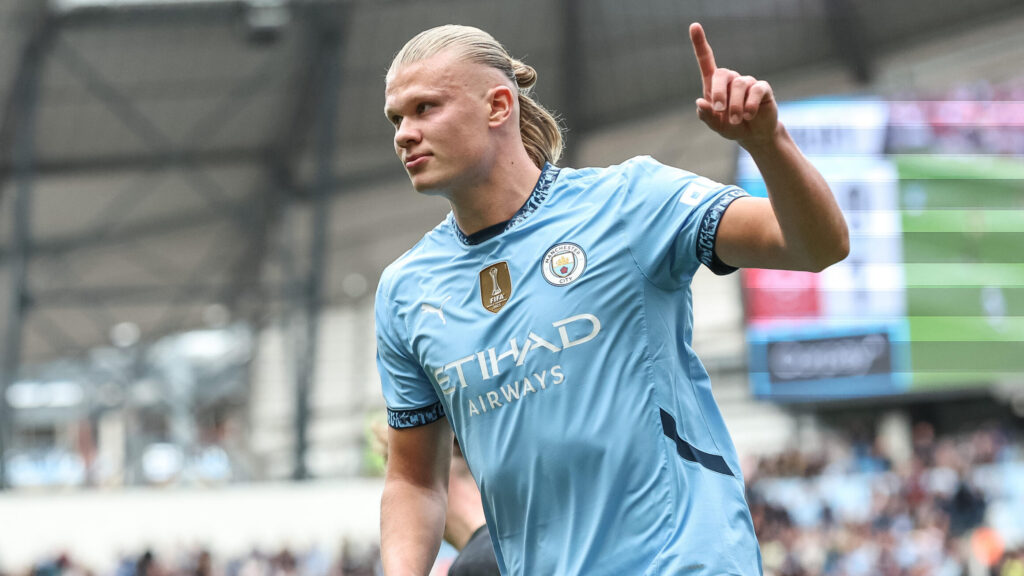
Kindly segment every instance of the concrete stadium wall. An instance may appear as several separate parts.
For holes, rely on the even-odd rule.
[[[382,480],[362,479],[341,481],[234,486],[227,488],[141,489],[102,491],[11,493],[0,495],[0,572],[22,573],[34,562],[64,551],[73,559],[94,570],[105,572],[114,566],[120,554],[138,554],[149,547],[156,552],[203,546],[216,555],[239,555],[255,548],[275,552],[286,546],[299,551],[314,545],[333,555],[345,539],[357,543],[377,542],[379,535],[379,508]]]

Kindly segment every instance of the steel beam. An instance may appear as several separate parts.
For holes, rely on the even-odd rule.
[[[25,8],[19,8],[18,12],[22,28],[25,32],[23,41],[12,48],[21,53],[17,69],[14,73],[8,93],[0,93],[0,141],[0,201],[2,201],[5,191],[5,185],[12,173],[13,143],[14,126],[18,117],[17,100],[17,93],[20,85],[19,80],[25,75],[25,67],[31,63],[29,56],[32,51],[32,43],[38,40],[40,30],[50,25],[45,16],[45,3],[25,3]]]
[[[51,308],[64,309],[115,303],[130,306],[165,303],[183,292],[187,292],[189,296],[186,303],[190,304],[216,301],[216,297],[224,290],[224,284],[163,284],[86,288],[80,287],[43,290],[34,290],[28,303],[33,308]]]
[[[39,83],[44,62],[51,45],[53,31],[48,21],[44,21],[34,34],[23,53],[13,94],[13,135],[11,148],[14,185],[13,208],[10,213],[12,238],[8,269],[10,284],[7,305],[8,309],[3,350],[3,363],[0,369],[0,491],[8,488],[6,460],[12,430],[11,411],[7,401],[7,390],[18,376],[21,356],[24,318],[26,310],[27,280],[31,248],[31,202],[34,182],[35,128]]]
[[[319,43],[316,75],[324,81],[317,95],[315,147],[316,157],[316,181],[312,200],[313,224],[309,247],[310,255],[304,306],[304,347],[296,353],[296,448],[293,475],[294,480],[303,480],[310,477],[307,461],[309,440],[310,400],[314,380],[318,349],[319,319],[322,306],[329,229],[328,222],[330,206],[329,197],[331,188],[334,183],[333,166],[336,143],[336,130],[341,78],[341,52],[342,32],[340,22],[312,21]]]
[[[229,167],[259,162],[267,152],[266,148],[258,147],[245,148],[241,147],[199,152],[195,151],[181,151],[174,155],[159,153],[120,155],[88,158],[40,159],[36,164],[35,171],[39,177],[107,175],[113,172],[156,172],[174,168],[183,169],[189,166],[204,168]],[[0,172],[10,169],[10,163],[5,158],[0,160]]]
[[[81,249],[114,246],[168,234],[193,230],[215,224],[224,218],[218,214],[211,214],[209,210],[201,209],[182,213],[174,216],[157,218],[152,221],[120,227],[101,235],[99,230],[51,239],[34,244],[33,253],[39,257],[50,257],[62,255]],[[390,181],[404,181],[407,177],[396,164],[341,177],[337,177],[330,183],[329,194],[333,196],[344,193],[343,182],[347,189],[355,189]],[[299,183],[287,188],[288,192],[299,198],[311,198],[316,190],[316,183]],[[232,210],[242,213],[252,208],[250,199],[234,201]],[[8,257],[9,251],[0,246],[0,259]]]
[[[108,82],[90,63],[67,44],[58,43],[55,54],[70,72],[95,96],[99,99],[121,120],[123,124],[147,143],[154,152],[166,155],[173,164],[183,167],[183,173],[211,209],[228,215],[242,230],[245,226],[245,216],[232,210],[233,205],[226,193],[218,183],[209,177],[195,164],[144,114],[138,109],[137,105]],[[230,116],[229,111],[237,111],[241,109],[235,97],[231,97],[209,118],[205,117],[198,121],[189,136],[190,141],[211,138]],[[257,75],[255,80],[264,81],[263,75]],[[247,89],[251,82],[245,82]]]
[[[863,23],[852,0],[823,0],[826,18],[829,25],[833,42],[839,59],[848,68],[858,83],[866,84],[870,81],[872,74],[872,61],[866,37]]]
[[[582,141],[582,124],[576,110],[580,110],[583,104],[584,76],[581,71],[585,61],[582,52],[582,44],[585,40],[581,32],[582,28],[580,4],[581,0],[562,0],[561,7],[562,28],[560,52],[560,87],[561,109],[558,113],[562,126],[565,146],[560,164],[570,166],[579,158],[579,145]]]
[[[226,285],[219,299],[236,315],[246,318],[256,331],[263,323],[263,303],[266,298],[266,288],[261,281],[263,266],[270,248],[270,240],[280,224],[288,198],[298,198],[295,175],[299,171],[298,164],[316,118],[318,96],[322,90],[325,79],[316,65],[320,44],[316,34],[309,34],[310,23],[319,20],[315,10],[297,12],[299,18],[296,26],[306,32],[300,35],[301,48],[292,67],[300,71],[293,98],[280,115],[269,150],[263,158],[264,181],[252,211],[245,251],[235,266],[232,275],[233,281]],[[255,293],[255,302],[242,311],[243,303],[247,301],[246,296]]]
[[[149,143],[154,152],[166,154],[172,162],[182,168],[184,174],[220,216],[229,218],[250,242],[241,243],[247,253],[252,251],[250,245],[255,233],[253,229],[263,217],[262,212],[268,210],[265,193],[257,203],[248,198],[242,202],[231,201],[217,183],[205,175],[199,167],[188,162],[165,134],[130,101],[105,79],[85,60],[66,45],[60,45],[62,60],[93,94],[100,98],[126,125]],[[269,59],[269,63],[258,73],[244,79],[234,87],[220,105],[196,122],[184,138],[186,142],[205,141],[211,137],[244,107],[245,98],[255,93],[265,84],[271,71],[280,68],[278,59]],[[162,332],[172,332],[182,325],[183,317],[174,310],[179,304],[189,298],[189,290],[183,290],[172,298],[158,330]],[[190,277],[190,281],[197,281],[215,264],[224,259],[224,249],[239,245],[233,242],[223,242],[213,246]],[[103,227],[92,242],[101,241],[114,232],[108,227]],[[237,261],[245,261],[244,256]]]

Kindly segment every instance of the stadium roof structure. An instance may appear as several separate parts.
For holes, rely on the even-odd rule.
[[[131,322],[144,340],[203,325],[212,305],[257,322],[288,305],[314,314],[318,307],[365,294],[385,262],[396,250],[377,238],[385,231],[423,230],[416,207],[393,205],[390,220],[360,212],[374,198],[351,194],[405,178],[392,154],[390,130],[382,115],[383,76],[391,57],[407,38],[428,27],[453,21],[483,27],[540,71],[539,100],[561,112],[570,145],[592,131],[692,102],[700,86],[686,31],[690,21],[703,21],[720,62],[762,77],[808,65],[843,63],[854,78],[870,79],[875,58],[918,39],[1024,11],[1019,0],[978,0],[974,2],[811,0],[557,0],[492,1],[488,0],[3,0],[0,5],[0,320],[3,331],[3,368],[8,381],[16,367],[76,355],[110,342],[112,327]],[[322,266],[334,252],[344,253],[341,266]],[[271,252],[285,255],[270,263]]]

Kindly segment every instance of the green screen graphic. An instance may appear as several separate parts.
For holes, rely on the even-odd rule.
[[[911,389],[917,391],[986,384],[1024,379],[1024,162],[1008,157],[972,155],[908,155],[891,157],[899,173],[907,310],[910,333],[910,355],[913,374]]]
[[[940,392],[1009,384],[1024,386],[1024,139],[1024,102],[888,101],[866,97],[810,100],[780,105],[780,119],[828,183],[850,227],[850,255],[818,274],[745,268],[742,272],[751,388],[760,397],[792,402]],[[768,192],[749,154],[739,153],[736,182],[757,197]]]

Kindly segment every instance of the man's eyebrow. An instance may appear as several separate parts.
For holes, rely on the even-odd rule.
[[[398,114],[398,110],[402,107],[398,106],[385,102],[384,114],[389,121],[392,117]]]
[[[431,99],[435,99],[445,94],[445,90],[438,88],[428,88],[427,87],[410,90],[402,94],[402,101],[416,100]]]
[[[413,91],[409,91],[402,94],[400,99],[398,99],[398,104],[403,104],[410,101],[433,100],[443,97],[448,92],[442,88],[421,88]],[[393,105],[386,102],[384,111],[386,117],[390,120],[392,116],[398,114],[397,110],[401,108],[401,105]]]

